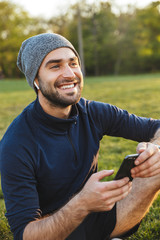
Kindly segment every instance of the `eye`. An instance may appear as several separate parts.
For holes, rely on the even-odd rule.
[[[78,62],[72,62],[71,65],[73,67],[78,67]]]
[[[55,66],[51,66],[50,69],[59,69],[60,66],[58,65],[53,65]]]

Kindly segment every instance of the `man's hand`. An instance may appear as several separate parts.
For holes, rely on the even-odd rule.
[[[112,175],[114,171],[112,170],[104,170],[93,174],[92,175],[87,182],[82,190],[79,194],[81,199],[86,207],[87,211],[89,212],[107,211],[111,210],[116,202],[119,201],[127,196],[131,189],[131,187],[132,183],[130,182],[128,177],[124,178],[120,180],[107,181],[103,182],[99,181],[101,180],[105,177]]]
[[[129,178],[125,178],[116,181],[100,182],[100,180],[107,176],[112,175],[114,171],[112,170],[108,171],[104,170],[99,172],[92,175],[86,183],[81,191],[77,194],[65,205],[57,211],[50,215],[32,222],[28,223],[24,230],[23,237],[24,240],[49,240],[53,239],[58,240],[63,240],[67,238],[67,236],[76,229],[90,212],[102,211],[106,211],[112,209],[115,203],[120,200],[127,196],[127,195],[131,189],[131,183],[129,182]]]
[[[131,170],[131,174],[133,178],[137,177],[141,177],[143,178],[155,176],[155,175],[160,174],[160,152],[159,148],[155,145],[151,143],[147,143],[143,142],[144,143],[139,143],[137,147],[137,151],[140,155],[138,157],[135,161],[135,163],[136,167],[135,167]]]

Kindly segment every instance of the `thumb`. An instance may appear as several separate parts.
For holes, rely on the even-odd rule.
[[[96,173],[95,174],[96,179],[99,181],[103,179],[105,177],[112,175],[114,172],[114,170],[103,170],[101,171],[100,171]]]

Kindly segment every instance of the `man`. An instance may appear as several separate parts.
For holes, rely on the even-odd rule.
[[[0,148],[2,187],[7,211],[6,215],[16,240],[52,240],[104,240],[120,236],[127,236],[136,231],[141,221],[160,188],[160,152],[155,144],[159,144],[160,138],[160,121],[138,117],[111,105],[93,101],[88,101],[80,97],[83,86],[83,78],[80,66],[80,60],[78,54],[70,42],[61,36],[56,34],[47,33],[31,37],[22,43],[17,62],[19,68],[24,73],[29,84],[37,92],[37,99],[28,106],[24,110],[11,124],[1,141]],[[105,170],[97,172],[97,166],[99,143],[105,134],[112,136],[118,136],[142,142],[138,146],[136,151],[140,154],[135,162],[136,166],[132,171],[133,185],[126,176],[125,179],[101,182],[103,178],[113,174],[113,170]]]

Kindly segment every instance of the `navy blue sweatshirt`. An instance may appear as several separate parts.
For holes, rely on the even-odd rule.
[[[59,119],[46,114],[41,107],[38,99],[24,109],[24,110],[10,125],[0,143],[0,157],[1,167],[2,187],[7,211],[6,215],[16,240],[22,240],[23,232],[26,225],[31,221],[54,211],[62,207],[75,194],[81,189],[92,173],[97,171],[97,162],[95,157],[98,153],[100,141],[104,135],[117,136],[137,141],[149,141],[160,126],[160,121],[151,119],[141,118],[134,115],[130,115],[127,111],[120,109],[112,105],[81,99],[78,104],[74,105],[69,119]]]

